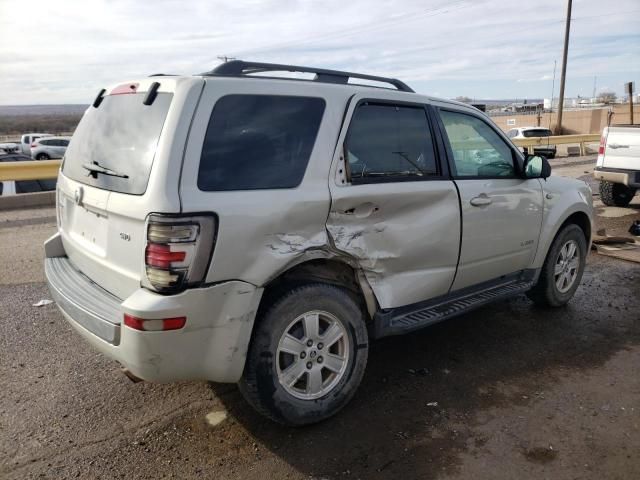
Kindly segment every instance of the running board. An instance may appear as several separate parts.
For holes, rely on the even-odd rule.
[[[470,311],[497,300],[508,298],[527,291],[533,287],[536,282],[530,276],[525,274],[514,280],[484,288],[480,290],[476,288],[471,293],[468,289],[436,299],[411,306],[377,312],[374,316],[374,327],[373,336],[376,338],[407,333]]]

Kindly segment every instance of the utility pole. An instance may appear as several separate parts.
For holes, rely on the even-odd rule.
[[[564,44],[563,59],[561,72],[560,89],[559,105],[557,121],[557,134],[562,135],[562,121],[564,102],[565,85],[568,50],[570,27],[571,18],[572,0],[568,0],[567,5],[567,11],[565,31]]]
[[[634,83],[634,82],[629,82],[625,84],[625,89],[629,99],[630,117],[630,124],[633,125],[634,123],[633,101]]]

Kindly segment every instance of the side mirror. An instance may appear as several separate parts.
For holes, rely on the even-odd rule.
[[[528,179],[538,178],[542,178],[547,179],[551,174],[551,167],[548,161],[545,157],[541,156],[533,155],[527,155],[524,164],[523,168],[524,172],[524,177]]]

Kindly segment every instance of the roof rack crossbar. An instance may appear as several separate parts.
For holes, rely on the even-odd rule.
[[[367,80],[372,81],[389,84],[396,88],[397,90],[405,92],[415,92],[408,85],[398,79],[341,71],[300,66],[242,61],[240,60],[231,60],[220,65],[208,72],[203,73],[204,76],[238,76],[269,72],[291,72],[314,73],[316,76],[313,81],[329,83],[347,84],[350,78]]]

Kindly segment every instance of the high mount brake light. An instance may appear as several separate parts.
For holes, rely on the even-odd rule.
[[[111,95],[134,94],[138,92],[137,91],[139,84],[137,83],[129,83],[131,84],[126,84],[120,85],[111,90],[112,91],[108,94]]]
[[[161,293],[175,293],[188,287],[198,285],[204,281],[214,245],[216,225],[214,215],[172,216],[156,214],[150,214],[147,221],[147,242],[145,250],[145,273],[143,286]]]

